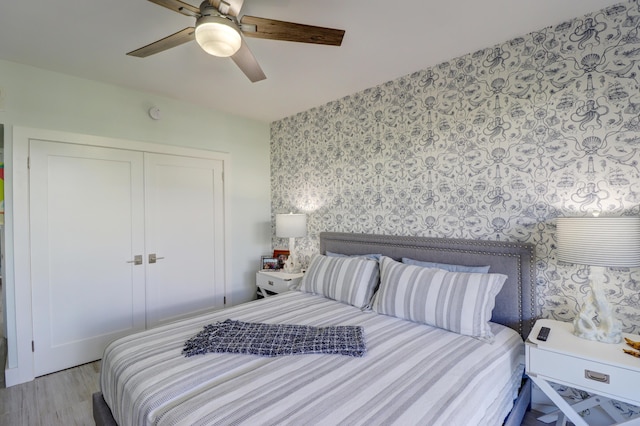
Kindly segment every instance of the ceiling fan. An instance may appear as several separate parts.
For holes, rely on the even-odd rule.
[[[222,57],[230,57],[252,83],[267,78],[244,40],[244,36],[258,38],[328,45],[340,46],[345,32],[341,30],[307,25],[251,16],[244,15],[240,19],[238,15],[245,0],[204,0],[198,8],[180,0],[148,0],[154,3],[160,5],[179,13],[196,18],[195,27],[188,27],[162,39],[130,52],[126,55],[138,57],[146,57],[180,45],[195,39],[206,52],[212,55]]]

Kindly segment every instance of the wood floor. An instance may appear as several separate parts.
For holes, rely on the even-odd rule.
[[[0,425],[23,426],[88,426],[93,425],[91,394],[99,390],[99,379],[100,361],[88,364],[40,377],[34,381],[6,388],[0,389]]]
[[[530,411],[528,412],[527,412],[521,426],[544,426],[555,425],[555,422],[550,423],[544,423],[540,421],[537,420],[537,416],[538,417],[543,415],[543,413]],[[574,424],[568,421],[566,425],[572,425]]]

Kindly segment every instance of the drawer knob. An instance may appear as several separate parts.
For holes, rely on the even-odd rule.
[[[585,370],[585,378],[596,381],[602,383],[609,384],[610,378],[611,377],[607,374],[600,373],[593,371],[589,370]]]

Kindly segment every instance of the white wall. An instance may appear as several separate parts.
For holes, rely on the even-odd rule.
[[[270,250],[270,203],[269,124],[212,110],[160,96],[96,82],[0,60],[0,85],[3,101],[0,107],[0,124],[4,125],[7,224],[6,231],[7,263],[5,292],[7,299],[8,369],[20,369],[23,358],[18,359],[15,346],[16,339],[31,340],[30,336],[17,335],[31,331],[22,329],[18,332],[15,325],[16,308],[13,300],[15,288],[27,284],[15,279],[12,252],[13,246],[29,243],[24,241],[13,241],[12,223],[13,169],[11,162],[13,144],[12,131],[14,126],[44,129],[224,152],[229,153],[231,166],[227,176],[229,191],[228,237],[230,241],[231,271],[227,302],[235,304],[252,299],[255,293],[254,275],[260,256]],[[161,109],[162,119],[154,122],[148,115],[148,109],[155,105]]]

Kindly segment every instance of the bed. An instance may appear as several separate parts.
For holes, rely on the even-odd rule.
[[[320,255],[313,260],[300,289],[152,329],[117,340],[108,346],[102,361],[101,392],[93,394],[93,413],[97,425],[126,425],[333,424],[519,425],[530,402],[530,385],[523,377],[523,344],[536,318],[533,270],[533,245],[522,243],[324,232],[320,234]],[[182,355],[183,343],[208,324],[217,323],[228,319],[257,323],[309,325],[319,327],[348,325],[362,327],[366,338],[367,354],[361,357],[317,354],[271,357],[222,353],[210,353],[186,358]],[[389,297],[400,294],[393,277],[415,276],[417,281],[438,276],[456,283],[463,277],[506,276],[489,313],[491,322],[483,321],[482,334],[463,326],[469,319],[443,325],[454,332],[414,319],[412,309]],[[380,260],[380,287],[372,298],[373,290],[356,296],[358,303],[341,298],[346,292],[326,294],[314,287],[322,265],[370,265],[371,260],[354,255],[375,254]],[[402,263],[403,258],[415,261],[480,267],[489,266],[489,273],[448,272]],[[336,259],[325,254],[340,254]]]

